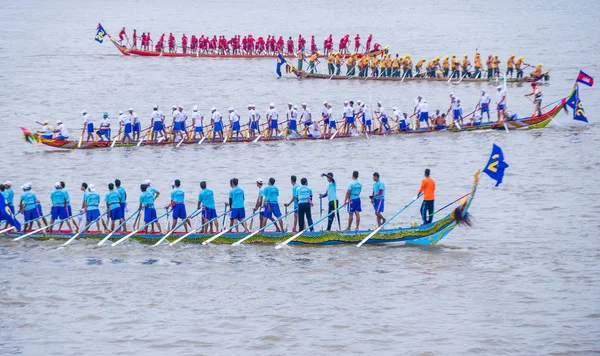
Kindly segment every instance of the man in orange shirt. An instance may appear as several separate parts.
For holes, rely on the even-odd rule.
[[[430,176],[430,169],[426,169],[424,175],[425,173],[425,178],[423,179],[420,187],[418,196],[422,193],[424,194],[423,198],[423,202],[421,208],[421,213],[423,221],[423,225],[427,224],[432,222],[434,210],[435,188],[435,182]]]

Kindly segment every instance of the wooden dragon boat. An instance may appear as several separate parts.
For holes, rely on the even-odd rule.
[[[459,202],[459,206],[454,209],[448,214],[438,220],[426,225],[407,227],[400,227],[380,230],[365,243],[371,244],[394,244],[435,245],[454,229],[458,225],[464,222],[468,224],[468,210],[474,198],[478,184],[480,172],[475,173],[472,190]],[[323,231],[307,232],[293,240],[290,244],[305,245],[357,244],[374,231],[370,230],[361,230],[359,231]],[[281,243],[296,234],[291,232],[260,232],[243,242],[249,244],[274,244]],[[74,233],[64,232],[56,232],[52,234],[34,234],[28,237],[38,240],[69,240]],[[226,233],[210,242],[218,244],[233,244],[247,235],[246,233]],[[156,233],[138,233],[129,238],[144,243],[155,243],[164,235]],[[211,238],[214,234],[191,234],[183,240],[187,243],[202,243]],[[100,240],[106,235],[97,232],[81,233],[78,238]],[[181,238],[185,233],[174,233],[166,239],[171,242]],[[17,238],[23,235],[23,231],[3,235],[12,238]],[[114,234],[110,240],[115,241],[123,237],[123,234]]]
[[[233,143],[273,142],[278,141],[298,141],[353,138],[364,137],[364,133],[342,133],[322,136],[318,138],[292,135],[271,137],[262,136],[258,139],[254,137],[229,137],[224,141],[220,138],[209,137],[202,140],[193,140],[181,142],[162,141],[162,142],[146,140],[141,143],[137,141],[129,142],[93,141],[83,141],[79,145],[79,140],[73,139],[62,140],[54,139],[44,139],[38,134],[31,133],[28,129],[21,127],[26,141],[40,143],[54,148],[71,149],[82,149],[148,146],[161,146],[198,145]],[[428,134],[446,132],[463,132],[493,130],[541,129],[547,126],[566,104],[568,98],[562,98],[553,108],[541,115],[537,116],[525,117],[507,121],[503,123],[490,122],[475,126],[465,125],[459,127],[446,127],[429,130],[422,128],[418,130],[410,129],[403,131],[398,130],[398,124],[393,121],[391,130],[384,132],[379,129],[367,134],[371,137],[394,135]]]
[[[466,77],[462,78],[454,78],[449,81],[450,78],[414,77],[388,77],[378,76],[380,77],[370,76],[365,77],[359,76],[333,75],[318,73],[310,73],[303,70],[298,70],[294,68],[292,71],[298,79],[315,79],[338,80],[373,81],[402,82],[412,82],[416,81],[423,82],[448,82],[456,84],[460,82],[480,82],[494,84],[498,84],[503,82],[503,78],[470,78]],[[537,77],[507,78],[507,83],[528,83],[530,82],[545,83],[549,82],[549,71],[546,71]]]

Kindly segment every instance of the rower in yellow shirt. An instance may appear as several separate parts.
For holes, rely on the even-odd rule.
[[[336,75],[340,75],[341,73],[342,58],[340,52],[335,52],[335,61],[336,71]]]
[[[481,78],[482,76],[482,63],[480,57],[479,59],[478,53],[477,53],[474,60],[474,65],[475,71],[473,75],[474,78]]]
[[[443,77],[446,78],[448,77],[449,71],[449,56],[446,55],[443,60],[442,62],[443,72]]]
[[[514,60],[515,58],[515,54],[513,54],[508,58],[507,63],[507,69],[506,74],[508,76],[510,74],[511,79],[513,74],[515,64]]]
[[[388,54],[384,60],[384,67],[385,65],[386,75],[387,77],[391,77],[392,75],[392,60],[389,54]]]
[[[328,71],[329,75],[333,75],[335,73],[335,69],[334,65],[335,57],[333,53],[334,52],[331,52],[328,57]]]
[[[351,55],[346,61],[347,71],[346,75],[349,76],[354,76],[355,74],[355,63],[353,55]]]
[[[374,58],[371,58],[371,62],[370,66],[372,69],[372,71],[371,76],[378,77],[379,75],[379,69],[380,59],[376,57],[372,57]]]
[[[470,77],[471,77],[469,70],[470,70],[471,66],[471,64],[469,60],[468,59],[468,55],[465,55],[462,61],[462,68],[463,76]]]
[[[412,55],[406,55],[405,58],[404,65],[405,75],[408,77],[412,77],[413,75],[412,71],[413,67],[413,62],[411,56]]]
[[[451,64],[453,72],[452,77],[460,77],[460,60],[455,56],[457,55],[453,54],[451,60]]]
[[[359,76],[364,77],[367,75],[368,68],[369,64],[369,61],[368,56],[363,56],[359,61],[359,67],[360,71],[359,72]]]
[[[313,52],[309,59],[309,68],[308,68],[311,74],[315,73],[316,69],[316,65],[320,62],[318,59],[319,52]]]
[[[498,56],[499,55],[495,55],[492,61],[492,65],[494,77],[498,78],[499,76],[499,66],[501,61],[500,60]]]
[[[494,78],[493,77],[493,63],[492,65],[493,59],[491,53],[486,60],[487,74],[488,79]]]
[[[524,57],[521,57],[516,61],[515,66],[517,71],[516,78],[522,78],[523,76],[523,70],[522,65],[524,65]]]
[[[297,68],[300,71],[302,71],[303,63],[305,59],[304,49],[303,51],[302,49],[297,52],[298,65]]]
[[[392,59],[392,65],[391,63],[392,71],[392,77],[399,77],[400,75],[400,61],[399,54],[396,54],[396,57]]]
[[[415,72],[415,77],[421,77],[421,68],[425,62],[426,60],[426,58],[423,58],[416,63],[415,67],[416,73]]]
[[[542,74],[542,64],[538,64],[535,68],[530,74],[530,77],[537,80]]]

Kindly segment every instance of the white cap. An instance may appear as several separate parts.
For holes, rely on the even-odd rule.
[[[324,101],[323,103],[324,105],[329,103],[326,102],[328,101]]]
[[[365,107],[365,103],[361,103],[360,105],[361,107]]]
[[[144,184],[149,185],[151,184],[151,181],[148,179],[147,178],[144,182]]]
[[[288,104],[289,106],[293,106],[293,105],[290,101]]]
[[[212,107],[211,110],[212,111],[216,111],[216,107]]]
[[[502,89],[502,86],[498,86],[497,89],[500,90]]]
[[[252,105],[250,104],[247,105],[248,108],[252,108]]]
[[[357,104],[361,104],[363,102],[361,100],[357,100],[356,102]]]
[[[251,104],[252,108],[256,108],[256,105],[255,104]]]
[[[158,105],[156,105],[152,108],[155,110],[158,110]]]
[[[293,109],[298,109],[297,105],[295,105],[294,104]]]
[[[129,111],[133,111],[133,109],[131,107],[127,110]]]
[[[423,103],[426,103],[426,101],[427,100],[423,99]]]
[[[89,184],[88,186],[88,190],[91,191],[95,191],[95,188],[94,184]]]
[[[50,122],[47,120],[46,120],[42,123],[47,124]]]
[[[182,105],[178,105],[178,109],[179,108],[183,109]]]
[[[193,108],[193,111],[197,111],[198,109],[197,105],[196,107],[195,105]]]
[[[347,105],[348,103],[348,101],[344,101],[344,105]]]
[[[382,105],[382,101],[378,101],[378,104],[381,105]]]
[[[173,104],[172,109],[177,109],[177,107],[178,106],[174,105]]]
[[[481,89],[481,92],[484,93],[485,93],[485,89]]]
[[[422,96],[420,95],[418,95],[418,98],[422,98]]]
[[[122,113],[124,112],[120,110],[118,113],[120,115],[124,114]]]
[[[6,180],[3,184],[6,186],[12,186],[12,183],[11,182],[7,180],[7,182]]]
[[[30,183],[25,183],[22,187],[22,189],[27,190],[27,189],[31,189],[32,188],[32,184]]]
[[[57,124],[61,124],[63,122],[61,120],[57,120]]]
[[[260,178],[259,177],[256,181],[256,183],[261,184],[263,184],[263,180]]]
[[[275,107],[275,104],[273,103],[272,102],[269,106],[273,108]]]
[[[303,106],[307,106],[307,104],[305,103],[300,104]]]
[[[392,110],[395,111],[398,109],[396,107],[392,107]]]
[[[454,95],[454,93],[452,92],[450,92],[450,96],[453,97]]]
[[[54,186],[56,188],[61,188],[61,186],[60,182],[56,182]]]
[[[232,111],[235,109],[233,107],[229,107],[228,110],[228,111]]]
[[[88,111],[84,110],[82,111],[82,115],[84,115],[88,113],[86,112]]]

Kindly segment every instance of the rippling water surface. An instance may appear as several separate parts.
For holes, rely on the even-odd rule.
[[[342,100],[382,101],[409,111],[416,95],[426,96],[431,106],[446,109],[449,91],[456,93],[468,109],[475,105],[480,88],[495,89],[491,84],[334,82],[275,79],[274,60],[223,60],[122,57],[110,43],[98,44],[92,40],[97,21],[115,36],[123,24],[130,30],[173,33],[237,34],[316,35],[320,43],[325,35],[371,34],[395,53],[412,53],[414,57],[472,53],[475,48],[504,58],[513,53],[551,69],[551,84],[543,87],[546,104],[568,95],[579,68],[599,78],[600,46],[595,23],[600,15],[599,3],[583,1],[505,2],[357,2],[202,2],[26,1],[0,3],[0,74],[1,180],[10,179],[17,187],[29,180],[46,207],[54,181],[65,180],[75,206],[81,201],[80,182],[94,183],[103,194],[106,183],[120,177],[134,202],[138,198],[137,186],[146,178],[165,194],[173,178],[181,179],[191,208],[201,180],[207,180],[220,204],[227,198],[227,180],[236,175],[250,200],[256,195],[253,179],[276,177],[283,201],[290,198],[289,174],[307,177],[315,191],[324,191],[326,183],[318,174],[331,170],[344,186],[354,168],[369,190],[371,173],[378,170],[387,186],[386,215],[401,209],[415,194],[424,168],[430,167],[437,182],[437,207],[469,191],[473,173],[486,163],[492,143],[501,145],[510,167],[500,188],[484,176],[472,206],[474,228],[458,228],[436,247],[292,247],[275,251],[272,246],[210,247],[183,244],[158,249],[132,242],[98,249],[93,242],[81,240],[62,250],[57,242],[0,240],[0,354],[55,355],[109,354],[198,355],[367,354],[371,355],[544,354],[568,355],[597,353],[600,349],[599,259],[600,191],[596,183],[600,168],[599,98],[597,88],[582,88],[581,97],[591,124],[577,124],[563,113],[546,129],[537,131],[446,134],[309,142],[140,148],[68,152],[22,143],[19,126],[33,127],[31,120],[64,120],[74,133],[85,108],[97,119],[104,110],[116,118],[116,112],[132,106],[148,125],[151,108],[157,102],[165,112],[170,105],[199,106],[206,116],[210,107],[241,109],[254,102],[262,112],[271,101],[281,110],[286,102],[307,102],[317,114],[324,99],[332,102],[339,116]],[[524,97],[530,87],[510,86],[509,106],[523,117],[533,110]],[[398,217],[395,227],[418,220],[417,205]],[[374,215],[366,208],[362,227],[374,228]]]

